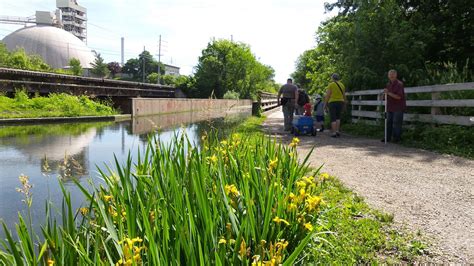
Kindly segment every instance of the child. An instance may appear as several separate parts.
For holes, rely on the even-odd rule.
[[[311,118],[311,110],[312,108],[310,103],[306,103],[303,107],[304,111],[304,116],[310,116]]]
[[[322,99],[321,95],[317,94],[315,96],[314,111],[313,115],[316,121],[315,125],[316,129],[320,132],[323,132],[324,130],[324,103]]]

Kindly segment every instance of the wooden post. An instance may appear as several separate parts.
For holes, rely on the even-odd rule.
[[[362,111],[362,105],[358,105],[358,111]],[[362,99],[362,95],[359,95],[358,100],[361,101]],[[358,116],[357,118],[358,122],[360,121],[362,117]]]
[[[441,109],[440,107],[432,106],[431,109],[431,115],[441,115],[442,113]],[[436,100],[440,100],[440,92],[432,92],[431,95],[432,102],[435,103]]]
[[[384,94],[378,94],[377,97],[377,101],[381,101],[384,100],[383,95]],[[377,105],[376,110],[376,112],[381,113],[382,111],[381,105]],[[378,118],[376,119],[377,125],[380,121],[380,118]]]

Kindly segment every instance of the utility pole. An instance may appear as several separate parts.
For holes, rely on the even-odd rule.
[[[121,66],[125,65],[124,64],[124,37],[121,37]]]
[[[158,75],[157,84],[160,84],[161,74],[161,65],[160,67],[161,63],[161,33],[159,36],[159,43],[158,60]]]
[[[145,80],[145,53],[144,55],[145,50],[145,46],[144,46],[142,58],[143,63],[142,70],[142,81],[144,84]]]

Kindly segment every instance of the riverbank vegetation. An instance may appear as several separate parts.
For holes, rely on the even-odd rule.
[[[123,265],[167,265],[172,264],[195,265],[263,264],[280,265],[315,263],[357,264],[384,262],[410,262],[425,251],[425,245],[412,236],[401,233],[390,227],[393,217],[370,209],[364,201],[342,186],[334,177],[308,166],[305,160],[299,162],[296,148],[300,140],[295,139],[289,144],[281,144],[263,135],[258,129],[264,118],[251,118],[226,139],[219,139],[212,133],[202,135],[200,148],[189,142],[185,136],[177,137],[168,145],[154,137],[133,163],[131,158],[100,172],[105,181],[103,185],[92,185],[92,190],[78,184],[86,200],[79,209],[73,209],[68,191],[63,187],[64,199],[59,220],[55,218],[55,208],[46,203],[48,216],[42,227],[41,237],[31,230],[28,217],[19,216],[19,223],[14,234],[4,227],[7,237],[0,247],[0,261],[6,264]],[[30,207],[34,191],[27,176],[21,176],[19,192],[24,194],[26,204]]]
[[[301,54],[296,63],[296,70],[293,74],[294,79],[312,92],[324,93],[332,72],[340,73],[343,82],[349,91],[384,88],[387,82],[387,71],[395,68],[406,87],[410,87],[437,84],[472,82],[474,78],[474,54],[471,37],[464,32],[474,32],[474,20],[472,20],[472,0],[450,1],[433,1],[425,0],[417,1],[399,0],[377,1],[356,1],[334,0],[326,4],[326,11],[336,14],[322,23],[316,31],[316,47]],[[403,144],[472,158],[472,140],[471,127],[417,124],[405,132]],[[363,124],[343,126],[346,132],[361,135],[383,137],[383,128]],[[474,91],[457,91],[455,92],[442,92],[439,98],[444,100],[459,99],[474,99]],[[474,116],[474,108],[441,108],[442,115],[451,115]],[[431,100],[431,94],[415,93],[407,95],[408,100]],[[410,106],[407,113],[430,113],[429,108]]]
[[[112,107],[110,103],[104,101],[102,102],[94,101],[86,96],[75,96],[63,93],[53,93],[46,97],[40,96],[29,97],[27,93],[21,90],[17,90],[13,99],[0,94],[0,118],[24,118],[47,117],[65,117],[88,116],[102,116],[118,114],[117,110]]]
[[[0,67],[9,68],[37,71],[46,72],[56,73],[61,74],[72,74],[72,72],[68,70],[58,69],[54,69],[45,62],[40,56],[34,55],[27,55],[24,49],[19,49],[12,51],[8,51],[4,43],[0,42]]]
[[[474,32],[474,24],[471,13],[472,2],[468,0],[454,1],[432,1],[428,0],[416,1],[400,0],[378,1],[356,1],[334,0],[326,4],[326,12],[337,12],[335,16],[322,23],[316,32],[316,47],[303,53],[297,61],[296,70],[293,75],[296,81],[312,91],[322,90],[326,87],[332,72],[338,72],[342,77],[349,90],[376,89],[384,87],[387,81],[386,74],[389,69],[396,69],[407,87],[452,82],[465,82],[473,80],[474,57],[471,37],[464,32]],[[462,73],[462,79],[450,77],[453,72]]]

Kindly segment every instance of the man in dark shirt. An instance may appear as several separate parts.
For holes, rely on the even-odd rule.
[[[403,83],[397,79],[397,70],[390,70],[388,73],[389,82],[384,90],[385,98],[386,96],[387,112],[387,141],[398,142],[401,140],[402,131],[403,115],[406,108],[406,101]]]
[[[282,109],[284,116],[284,130],[287,131],[291,130],[292,124],[293,116],[295,108],[295,105],[298,99],[298,89],[293,83],[292,79],[288,79],[286,84],[281,87],[278,94],[278,104],[282,105]]]

